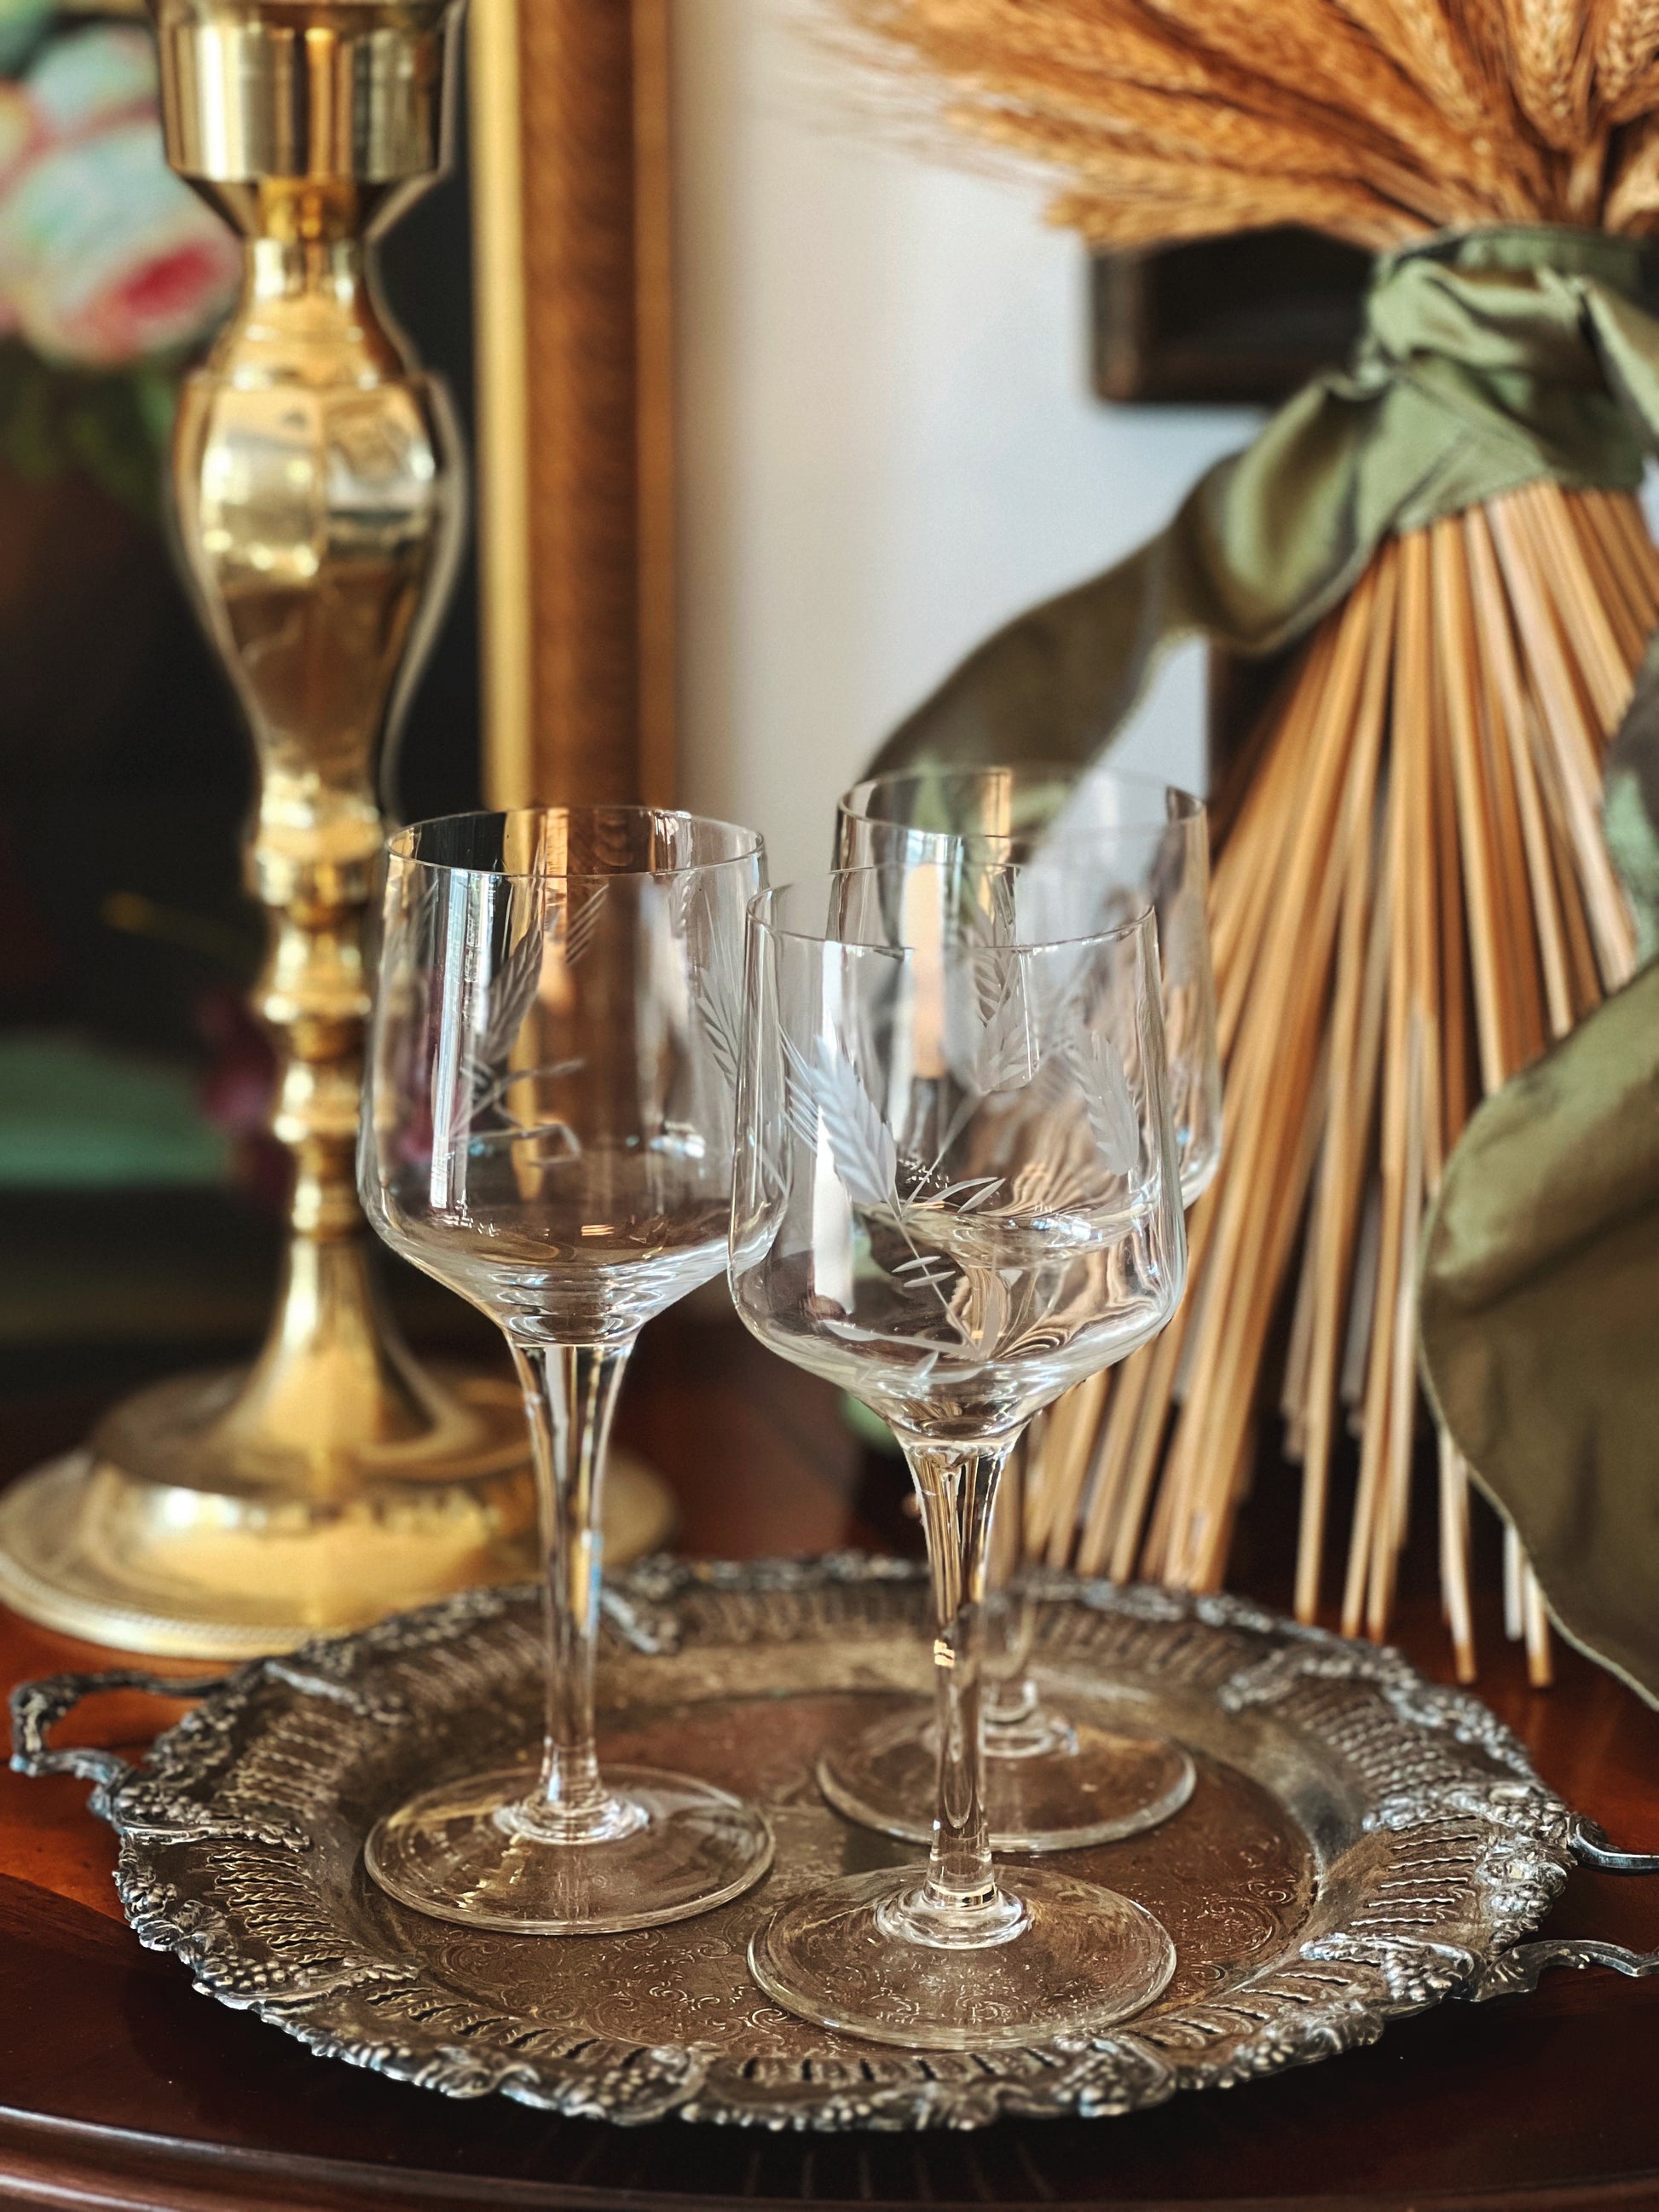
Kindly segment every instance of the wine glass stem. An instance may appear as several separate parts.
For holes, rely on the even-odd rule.
[[[1036,1689],[1026,1669],[1035,1626],[1030,1601],[1012,1589],[1024,1553],[1027,1470],[1032,1447],[1032,1431],[1028,1431],[1009,1454],[1000,1482],[988,1537],[985,1641],[985,1727],[994,1736],[998,1729],[1018,1729],[1036,1710]]]
[[[545,1742],[542,1771],[534,1796],[520,1810],[524,1821],[549,1841],[603,1841],[637,1824],[605,1788],[598,1765],[594,1732],[594,1668],[603,1565],[600,1495],[609,1431],[621,1378],[634,1342],[631,1338],[595,1345],[511,1344],[531,1425],[544,1567],[544,1616],[546,1643]]]
[[[1007,1443],[957,1448],[907,1443],[906,1454],[921,1504],[935,1611],[934,1659],[939,1744],[937,1802],[927,1882],[908,1907],[913,1933],[923,1940],[945,1943],[993,1940],[1007,1912],[996,1887],[984,1804],[981,1699],[988,1538],[997,1485],[1008,1454]]]
[[[992,1677],[985,1700],[985,1725],[988,1730],[1015,1729],[1030,1719],[1036,1706],[1036,1686],[1031,1677],[1017,1670],[1012,1673]],[[1012,1644],[1018,1641],[1018,1626],[1010,1617],[1026,1609],[1022,1602],[1006,1596],[994,1612],[1003,1621],[1003,1632]]]

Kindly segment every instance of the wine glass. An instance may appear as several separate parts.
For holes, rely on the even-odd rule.
[[[1212,1179],[1220,1154],[1222,1091],[1207,917],[1209,867],[1206,809],[1197,797],[1152,780],[1063,763],[1030,763],[974,769],[938,768],[884,774],[853,787],[838,806],[836,861],[842,867],[939,861],[958,853],[979,866],[1006,862],[1063,870],[1105,917],[1152,904],[1157,915],[1172,1118],[1183,1201],[1189,1206]],[[1182,1747],[1162,1737],[1107,1724],[1099,1707],[1061,1690],[1042,1698],[1027,1668],[1036,1626],[1032,1606],[1009,1591],[1021,1560],[1027,1483],[1041,1472],[1041,1450],[1031,1433],[1010,1456],[991,1541],[984,1711],[987,1811],[995,1848],[1039,1853],[1112,1840],[1155,1826],[1186,1803],[1195,1783],[1192,1759]],[[917,1811],[936,1755],[933,1717],[921,1707],[893,1714],[826,1748],[817,1771],[825,1796],[848,1816],[887,1832],[924,1841],[929,1831]]]
[[[485,1310],[503,1329],[526,1399],[545,1558],[546,1717],[541,1766],[471,1775],[427,1790],[379,1821],[366,1846],[368,1871],[394,1899],[441,1918],[526,1933],[594,1932],[646,1927],[708,1910],[756,1882],[772,1858],[772,1834],[763,1814],[702,1780],[635,1766],[599,1767],[594,1735],[594,1662],[602,1567],[599,1496],[609,1427],[624,1367],[640,1327],[723,1267],[731,1198],[744,908],[765,880],[760,838],[735,826],[642,806],[599,806],[453,817],[410,826],[392,839],[360,1154],[360,1185],[369,1218],[393,1249]]]
[[[1185,1282],[1185,1236],[1166,1092],[1155,924],[1149,912],[1102,928],[1097,898],[1073,877],[977,866],[960,854],[946,863],[848,872],[763,895],[750,909],[730,1279],[739,1315],[763,1342],[860,1398],[898,1434],[920,1497],[933,1584],[938,1752],[931,1859],[809,1887],[784,1905],[752,1941],[750,1964],[762,1988],[788,2009],[825,2026],[914,2047],[973,2049],[1103,2027],[1149,2002],[1174,1970],[1169,1936],[1140,1905],[1068,1873],[1038,1866],[994,1869],[983,1803],[980,1715],[987,1540],[1000,1474],[1027,1421],[1073,1384],[1150,1340],[1170,1318]]]

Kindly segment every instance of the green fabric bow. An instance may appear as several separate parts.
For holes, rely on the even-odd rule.
[[[1248,654],[1270,653],[1299,638],[1351,589],[1384,538],[1547,476],[1570,486],[1632,490],[1641,483],[1645,451],[1659,442],[1659,319],[1638,302],[1659,272],[1647,248],[1598,232],[1538,226],[1449,235],[1380,260],[1367,303],[1364,333],[1351,367],[1316,379],[1273,416],[1251,446],[1204,474],[1164,530],[1113,569],[1021,616],[973,653],[884,745],[875,769],[1040,757],[1086,759],[1107,743],[1134,704],[1162,651],[1197,634]]]
[[[1023,615],[978,648],[889,739],[875,768],[1092,757],[1111,739],[1165,647],[1194,634],[1255,655],[1291,644],[1350,590],[1384,538],[1547,477],[1569,486],[1634,490],[1659,436],[1659,320],[1643,306],[1659,270],[1643,247],[1595,232],[1540,228],[1501,229],[1440,239],[1379,263],[1354,363],[1311,383],[1279,410],[1249,448],[1210,470],[1159,536],[1107,574]],[[1450,1161],[1426,1238],[1419,1310],[1425,1374],[1440,1413],[1483,1484],[1518,1526],[1555,1617],[1571,1637],[1659,1703],[1659,961],[1479,1111]],[[1640,921],[1644,957],[1659,951],[1659,647],[1653,651],[1607,768],[1607,836]]]

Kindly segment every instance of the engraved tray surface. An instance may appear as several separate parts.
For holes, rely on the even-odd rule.
[[[648,1562],[610,1590],[600,1681],[602,1750],[612,1757],[681,1765],[764,1802],[778,1834],[775,1869],[753,1893],[713,1913],[653,1931],[557,1940],[480,1933],[428,1920],[385,1899],[362,1871],[362,1841],[376,1816],[416,1786],[530,1749],[540,1725],[540,1614],[533,1589],[479,1592],[241,1669],[212,1689],[134,1771],[106,1753],[38,1753],[97,1780],[93,1805],[119,1832],[118,1892],[139,1939],[183,1960],[204,1993],[262,2016],[320,2052],[460,2097],[496,2092],[563,2113],[642,2124],[668,2117],[786,2129],[973,2127],[1004,2116],[1106,2116],[1162,2101],[1181,2088],[1224,2086],[1373,2041],[1389,2021],[1441,2001],[1528,1986],[1536,1975],[1510,1948],[1542,1918],[1573,1861],[1574,1816],[1534,1776],[1517,1741],[1475,1698],[1426,1684],[1398,1655],[1293,1625],[1246,1602],[1036,1576],[1036,1673],[1097,1703],[1103,1718],[1174,1734],[1194,1753],[1200,1779],[1188,1806],[1154,1832],[1070,1856],[1067,1863],[1137,1898],[1165,1921],[1178,1950],[1176,1977],[1158,2003],[1115,2031],[1000,2053],[909,2055],[806,2027],[775,2008],[748,1979],[745,1946],[757,1923],[797,1884],[917,1854],[842,1821],[822,1803],[811,1774],[821,1743],[927,1683],[927,1597],[918,1569],[840,1557],[746,1565]],[[33,1738],[89,1684],[63,1677],[19,1692],[20,1735]]]

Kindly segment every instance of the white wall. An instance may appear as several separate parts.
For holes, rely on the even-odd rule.
[[[683,804],[752,822],[768,836],[775,882],[826,866],[833,803],[890,727],[983,635],[1024,605],[1107,564],[1160,523],[1203,465],[1247,438],[1255,418],[1245,410],[1109,410],[1088,392],[1085,255],[1077,240],[1045,227],[1036,195],[933,163],[860,127],[851,100],[832,128],[834,61],[806,49],[781,0],[676,0],[675,33],[681,475]],[[1192,654],[1174,665],[1127,738],[1122,758],[1191,782],[1201,763],[1201,669]]]

